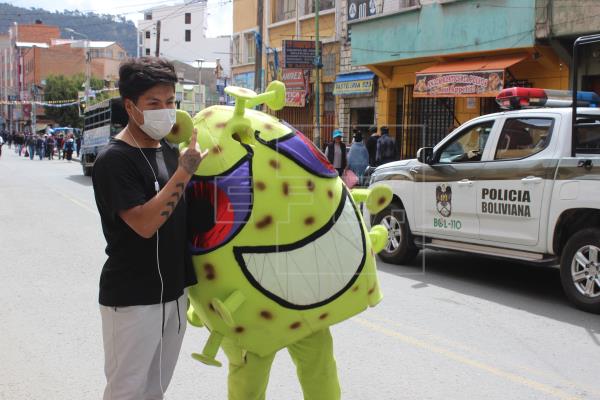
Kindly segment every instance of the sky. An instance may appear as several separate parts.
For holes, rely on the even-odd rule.
[[[8,2],[13,5],[27,8],[31,7],[42,8],[51,11],[73,10],[77,9],[81,11],[91,11],[101,14],[124,14],[127,19],[131,19],[137,26],[137,21],[144,17],[139,11],[149,8],[165,5],[182,4],[182,0],[171,1],[167,0],[104,0],[100,1],[96,0],[16,0]],[[220,35],[231,35],[232,31],[232,0],[208,0],[208,17],[207,36],[212,37]]]

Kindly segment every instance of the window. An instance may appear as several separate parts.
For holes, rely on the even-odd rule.
[[[145,54],[146,56],[150,56],[150,49],[148,48],[145,49]]]
[[[191,13],[185,13],[185,24],[191,24]]]
[[[255,46],[256,48],[254,33],[250,33],[252,34],[246,34],[245,37],[245,41],[247,57],[246,62],[249,63],[254,63],[255,61]]]
[[[552,129],[553,123],[553,119],[543,118],[515,118],[506,120],[499,138],[494,160],[517,159],[528,157],[541,151],[547,147]]]
[[[489,121],[483,123],[474,125],[466,128],[461,132],[450,142],[445,145],[440,155],[439,160],[440,163],[471,162],[480,161],[493,125],[495,121]]]
[[[233,50],[232,48],[233,56],[233,65],[237,65],[241,63],[240,50],[240,36],[235,36],[233,39]]]
[[[150,31],[146,31],[145,33],[145,37],[146,39],[150,39],[151,35]]]
[[[600,124],[595,120],[587,122],[586,120],[583,125],[577,126],[577,141],[576,154],[600,154]]]
[[[190,42],[191,40],[191,30],[185,30],[185,40],[186,42]]]
[[[277,22],[295,18],[296,14],[296,0],[274,0],[273,15],[273,22]]]
[[[310,14],[316,12],[316,8],[315,5],[316,1],[314,0],[304,0],[304,15]],[[320,0],[319,5],[319,7],[320,11],[331,9],[335,7],[335,0]]]
[[[336,53],[328,53],[330,54],[325,54],[322,56],[323,70],[323,74],[326,76],[334,76],[336,73]]]
[[[152,20],[152,13],[145,13],[144,15],[144,19],[147,20]]]

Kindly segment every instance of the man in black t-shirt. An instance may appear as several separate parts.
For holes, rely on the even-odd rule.
[[[174,371],[186,326],[186,288],[197,283],[186,244],[186,209],[182,199],[185,187],[206,153],[200,153],[195,131],[188,148],[179,153],[162,140],[170,131],[175,121],[175,85],[177,78],[173,65],[159,58],[145,57],[124,62],[119,69],[119,90],[130,121],[125,129],[115,136],[97,157],[92,175],[95,197],[107,245],[106,250],[108,258],[101,272],[99,298],[102,323],[107,384],[104,393],[104,400],[162,399]]]

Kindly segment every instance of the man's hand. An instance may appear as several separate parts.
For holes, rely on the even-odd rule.
[[[189,146],[182,151],[179,158],[179,166],[185,170],[189,175],[193,175],[196,171],[203,158],[208,154],[208,149],[202,152],[197,142],[197,130],[194,128],[193,134],[191,138]]]

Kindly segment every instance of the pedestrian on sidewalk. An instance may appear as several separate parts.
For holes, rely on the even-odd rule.
[[[2,148],[4,144],[4,140],[1,134],[0,137],[0,158],[2,154]]]
[[[367,140],[366,147],[368,151],[369,155],[369,166],[377,166],[376,159],[377,147],[377,143],[380,137],[376,126],[372,125],[368,130],[369,136]]]
[[[174,372],[186,328],[187,288],[197,283],[187,244],[186,208],[183,197],[184,189],[204,157],[196,143],[197,134],[195,130],[189,146],[180,153],[163,140],[175,123],[175,84],[179,81],[174,66],[166,60],[152,57],[128,60],[119,67],[119,89],[129,120],[128,125],[105,146],[96,159],[92,176],[95,198],[107,244],[106,251],[108,258],[101,273],[99,300],[104,344],[106,385],[103,400],[162,399]]]
[[[58,159],[64,159],[64,151],[63,153],[64,139],[63,134],[59,134],[56,140],[57,154]]]
[[[337,129],[333,131],[332,139],[333,137],[333,142],[329,143],[326,148],[325,155],[333,166],[337,170],[340,177],[342,176],[343,172],[347,165],[346,145],[342,142],[343,134],[341,130]]]
[[[380,131],[381,131],[381,136],[377,143],[377,148],[376,159],[377,165],[381,165],[386,163],[391,162],[396,160],[396,147],[394,139],[389,136],[389,131],[387,127],[382,127]]]
[[[363,139],[362,133],[358,129],[354,129],[354,138],[353,142],[350,147],[348,154],[348,169],[352,170],[356,175],[359,179],[358,184],[361,186],[365,184],[364,179],[364,174],[367,167],[369,163],[369,154],[364,144]]]

